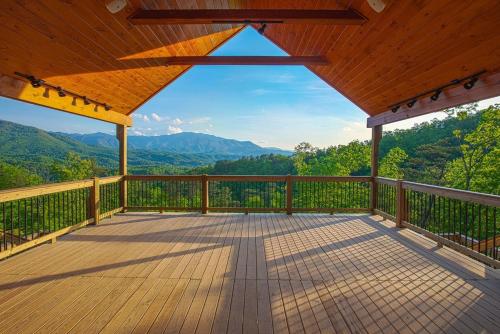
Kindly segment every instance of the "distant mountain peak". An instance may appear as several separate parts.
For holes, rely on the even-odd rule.
[[[241,141],[233,139],[228,139],[209,134],[193,132],[183,132],[177,134],[154,136],[146,136],[130,135],[128,138],[128,145],[130,149],[189,154],[233,155],[237,157],[250,156],[257,156],[265,154],[276,154],[291,155],[290,151],[283,150],[276,148],[264,148],[250,141]],[[60,135],[64,135],[88,145],[105,147],[110,148],[118,148],[118,142],[114,136],[109,134],[97,132],[90,134],[73,134],[57,133]]]

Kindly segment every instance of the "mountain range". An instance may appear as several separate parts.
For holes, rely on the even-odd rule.
[[[233,155],[238,157],[249,156],[257,156],[265,154],[277,154],[290,155],[292,152],[274,148],[265,148],[257,145],[250,141],[241,141],[223,138],[208,134],[189,132],[175,134],[156,136],[128,136],[128,145],[129,149],[190,154],[227,155]],[[118,142],[114,136],[106,133],[78,134],[54,133],[55,135],[68,137],[88,145],[110,148],[118,148]]]
[[[63,160],[70,151],[77,153],[83,158],[94,158],[101,167],[116,168],[118,160],[118,142],[114,136],[102,133],[88,134],[70,134],[54,132],[49,132],[33,127],[6,121],[0,120],[0,158],[7,162],[36,170],[38,165],[45,164],[50,160]],[[226,139],[210,135],[194,133],[184,133],[167,136],[147,137],[129,136],[129,149],[128,160],[129,166],[143,167],[154,166],[168,166],[191,167],[206,165],[222,160],[235,160],[245,156],[253,156],[272,153],[289,155],[291,152],[274,149],[263,148],[253,143]]]

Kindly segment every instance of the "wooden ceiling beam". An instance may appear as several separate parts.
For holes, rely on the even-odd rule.
[[[185,56],[183,57],[169,57],[159,58],[167,65],[243,65],[326,65],[330,63],[326,57],[318,56]]]
[[[462,85],[454,87],[444,91],[437,101],[431,101],[429,97],[424,97],[418,100],[415,105],[411,108],[405,105],[401,105],[397,112],[387,111],[367,119],[367,127],[372,128],[378,125],[383,125],[435,112],[441,111],[448,108],[452,108],[463,104],[476,102],[485,99],[500,96],[500,72],[482,75],[471,90],[466,90]]]
[[[354,9],[340,10],[306,10],[284,9],[217,9],[183,10],[149,10],[139,9],[127,19],[134,25],[153,25],[186,24],[209,24],[232,23],[250,24],[255,23],[305,24],[322,24],[345,25],[360,25],[368,20]]]
[[[0,74],[0,96],[8,97],[13,99],[38,105],[70,113],[95,119],[111,123],[132,126],[132,121],[131,117],[112,110],[105,110],[103,106],[98,107],[96,112],[94,104],[85,105],[81,100],[73,105],[73,97],[68,95],[60,98],[55,90],[49,90],[47,95],[44,87],[34,88],[30,84],[23,80]]]

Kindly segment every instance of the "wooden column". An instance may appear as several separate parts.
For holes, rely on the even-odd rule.
[[[91,212],[92,216],[94,219],[94,223],[96,226],[99,222],[100,210],[100,197],[99,178],[95,176],[94,181],[94,182],[91,193]]]
[[[125,213],[127,205],[127,182],[125,178],[127,174],[127,127],[123,125],[117,125],[116,130],[116,136],[119,142],[119,174],[124,177],[120,184],[120,205]]]
[[[382,135],[382,125],[378,125],[372,128],[372,136],[371,159],[371,175],[372,179],[371,184],[372,189],[371,194],[370,208],[372,211],[377,208],[377,204],[378,186],[374,179],[378,176],[379,145]]]
[[[291,175],[287,175],[286,182],[286,210],[288,215],[291,215],[293,211],[293,182],[292,177]]]
[[[208,188],[208,175],[204,174],[203,176],[202,174],[202,214],[207,214],[208,210],[209,203]]]

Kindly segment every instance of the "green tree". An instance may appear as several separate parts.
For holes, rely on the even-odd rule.
[[[58,181],[65,181],[80,180],[92,177],[98,173],[99,169],[95,163],[95,161],[90,159],[83,159],[77,154],[73,152],[68,152],[65,160],[60,163],[55,161],[52,166],[52,172],[56,177]]]
[[[381,161],[379,171],[380,176],[398,179],[404,179],[404,172],[402,166],[405,161],[408,157],[408,156],[404,150],[398,147],[394,147],[387,154]]]
[[[36,174],[31,172],[27,169],[9,164],[4,162],[0,162],[0,189],[7,189],[35,185],[43,183],[43,178]]]
[[[500,150],[499,146],[500,140],[500,105],[491,106],[482,113],[480,121],[476,129],[469,133],[467,133],[457,128],[454,132],[455,137],[459,145],[460,153],[458,158],[448,164],[445,177],[450,186],[470,190],[483,191],[480,186],[489,183],[493,183],[493,188],[498,188],[499,179],[498,176],[498,166]],[[475,109],[463,109],[458,112],[457,116],[466,120]]]

